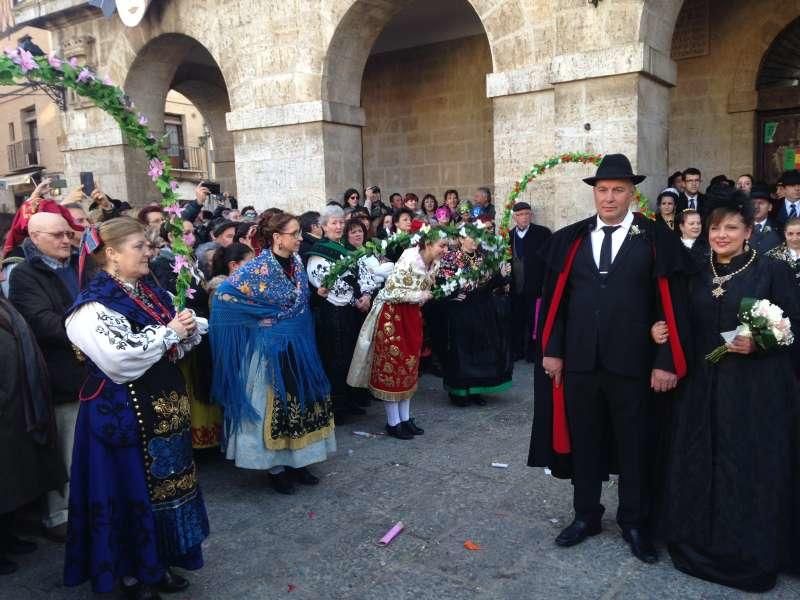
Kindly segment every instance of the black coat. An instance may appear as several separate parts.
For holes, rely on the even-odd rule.
[[[541,250],[549,239],[552,233],[548,228],[535,224],[531,224],[524,238],[520,239],[516,234],[517,228],[512,229],[509,235],[511,242],[513,256],[520,256],[523,262],[524,280],[522,287],[522,295],[532,300],[541,296],[546,268],[545,264],[540,255]],[[518,281],[513,281],[512,290],[516,292]]]
[[[755,226],[749,241],[750,245],[760,254],[764,254],[769,251],[779,246],[783,242],[783,237],[774,221],[768,218],[764,230],[757,232]]]
[[[67,288],[55,272],[43,262],[40,256],[33,256],[15,267],[10,276],[9,299],[29,324],[45,358],[51,378],[51,385],[54,403],[78,402],[78,392],[86,376],[85,362],[79,360],[75,349],[66,334],[64,319],[67,309],[73,304],[73,300]],[[77,256],[73,256],[73,261],[77,270]]]
[[[707,216],[709,207],[706,195],[698,192],[697,197],[697,210],[704,221],[706,216]],[[685,192],[681,192],[678,199],[675,214],[678,215],[684,210],[688,208],[688,198]]]

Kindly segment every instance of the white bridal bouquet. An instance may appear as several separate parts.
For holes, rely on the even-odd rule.
[[[738,316],[742,324],[733,332],[727,332],[730,336],[723,335],[727,342],[732,341],[734,337],[739,336],[752,338],[757,347],[763,350],[768,350],[782,346],[789,346],[793,343],[794,339],[789,318],[785,317],[781,308],[765,299],[742,298]],[[728,351],[727,345],[723,344],[707,355],[706,359],[712,363],[717,363]]]

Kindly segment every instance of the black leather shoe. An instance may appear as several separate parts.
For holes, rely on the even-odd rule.
[[[320,479],[311,473],[305,466],[301,468],[293,468],[289,470],[295,482],[305,485],[319,485]]]
[[[622,529],[622,538],[629,544],[632,554],[640,560],[646,563],[651,564],[658,561],[658,554],[652,541],[648,535],[643,530],[635,528]]]
[[[21,539],[15,536],[11,536],[8,543],[7,550],[8,553],[14,555],[20,555],[29,554],[35,552],[37,548],[37,544],[33,542]]]
[[[470,398],[475,405],[482,406],[486,406],[487,402],[485,398],[479,394],[475,394],[470,397]]]
[[[570,547],[578,544],[582,542],[588,537],[601,533],[602,529],[599,522],[591,523],[576,519],[558,535],[555,541],[558,546],[565,547]]]
[[[386,428],[387,434],[392,437],[403,440],[409,440],[414,438],[414,435],[408,432],[399,424],[395,426],[389,426],[387,423]]]
[[[274,490],[279,493],[286,495],[291,495],[295,493],[295,488],[287,470],[285,469],[277,474],[268,473],[270,482]]]
[[[0,576],[7,575],[15,573],[18,569],[18,564],[2,556],[0,556]]]
[[[189,587],[189,581],[183,577],[173,572],[168,568],[166,571],[164,576],[157,586],[159,592],[167,594],[177,593],[184,590]]]
[[[415,436],[424,434],[424,430],[416,425],[413,418],[411,418],[407,421],[404,421],[400,424],[403,429],[407,432]]]

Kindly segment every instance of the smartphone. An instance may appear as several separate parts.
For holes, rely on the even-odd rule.
[[[50,187],[56,189],[63,189],[67,187],[67,183],[65,179],[55,179],[51,181]]]
[[[83,191],[86,195],[90,195],[95,188],[95,185],[93,176],[93,172],[80,172],[80,182],[83,187]]]

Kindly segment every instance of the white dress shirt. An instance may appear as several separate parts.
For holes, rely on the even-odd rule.
[[[793,201],[785,197],[785,206],[786,214],[789,216],[792,205],[796,206],[795,207],[795,215],[800,217],[800,200],[795,200]]]
[[[696,210],[699,208],[698,201],[698,195],[692,196],[688,196],[687,194],[687,208],[688,208]]]
[[[530,225],[528,227],[523,230],[522,230],[517,227],[515,228],[517,237],[520,239],[524,239],[525,236],[529,230]]]
[[[612,233],[611,250],[611,260],[612,264],[627,235],[633,222],[634,216],[632,212],[628,211],[619,228]],[[590,235],[594,260],[599,269],[600,263],[601,246],[606,233],[601,228],[606,225],[597,215],[595,227]]]

